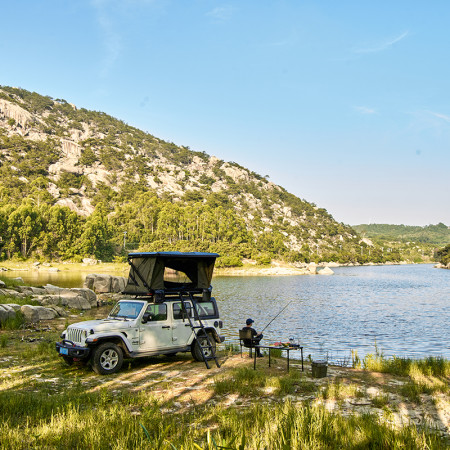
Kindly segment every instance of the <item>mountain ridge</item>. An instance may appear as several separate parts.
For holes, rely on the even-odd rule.
[[[227,251],[240,257],[248,257],[259,253],[292,261],[329,260],[351,261],[361,257],[360,244],[367,246],[350,226],[339,223],[324,209],[297,197],[260,175],[233,162],[226,162],[213,156],[165,141],[103,113],[80,108],[62,99],[55,99],[22,89],[0,86],[0,139],[2,204],[18,204],[26,202],[36,205],[42,202],[53,207],[67,207],[81,217],[80,224],[84,226],[99,208],[114,227],[110,239],[117,253],[124,234],[135,241],[139,248],[166,245],[184,248],[207,242],[212,245],[200,245],[209,249],[219,242],[228,242]],[[240,242],[225,233],[210,215],[219,220],[230,220],[230,229],[242,235]],[[149,202],[154,204],[154,209],[148,213],[154,217],[154,223],[148,225],[145,218],[138,219],[137,203],[143,211]],[[165,208],[168,215],[179,215],[178,223],[165,227],[161,211]],[[198,217],[206,217],[203,231]],[[190,217],[195,210],[200,216]],[[65,256],[54,252],[54,256]]]

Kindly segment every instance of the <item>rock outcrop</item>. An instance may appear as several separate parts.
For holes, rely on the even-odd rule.
[[[21,307],[21,311],[25,318],[26,322],[37,322],[41,320],[49,320],[53,319],[59,315],[54,309],[40,306],[25,305]]]
[[[12,305],[13,304],[0,304],[0,322],[3,322],[9,319],[13,319],[16,315],[15,310]]]
[[[113,276],[106,274],[87,274],[84,284],[84,288],[90,289],[99,294],[104,293],[120,293],[125,289],[127,278],[119,276]]]
[[[72,289],[62,288],[49,284],[41,288],[29,286],[19,286],[14,289],[0,289],[0,295],[23,299],[27,298],[31,298],[34,302],[38,302],[40,306],[26,305],[21,306],[13,303],[9,304],[0,304],[0,323],[12,318],[16,317],[16,311],[21,311],[27,322],[37,322],[41,320],[50,320],[56,317],[64,317],[68,315],[68,309],[87,310],[98,306],[96,293],[89,288],[74,288]]]
[[[320,275],[332,275],[334,274],[333,270],[328,267],[326,267],[316,272]]]

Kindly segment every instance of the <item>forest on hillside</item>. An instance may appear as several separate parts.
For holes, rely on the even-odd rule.
[[[380,241],[416,242],[430,244],[437,246],[443,246],[450,243],[450,227],[442,223],[435,224],[437,225],[419,226],[393,225],[389,224],[367,224],[357,225],[353,227],[355,230],[371,239],[376,239]]]
[[[31,258],[49,260],[67,260],[78,261],[88,256],[103,260],[112,260],[133,250],[146,251],[170,250],[189,251],[213,251],[222,255],[218,266],[240,266],[242,258],[251,258],[263,265],[275,258],[291,262],[329,261],[350,262],[383,262],[387,260],[400,260],[401,254],[393,252],[384,256],[381,249],[358,246],[358,251],[349,242],[337,248],[319,250],[305,245],[301,251],[292,251],[285,246],[283,233],[273,231],[256,235],[247,229],[242,219],[237,216],[232,207],[220,203],[220,196],[212,195],[205,202],[192,202],[184,204],[175,204],[168,200],[158,198],[154,193],[142,191],[129,200],[119,203],[110,214],[110,207],[100,201],[91,216],[83,217],[63,206],[39,203],[32,197],[23,199],[20,204],[3,204],[0,208],[0,251],[3,258]]]
[[[123,258],[128,251],[178,250],[183,251],[213,251],[223,255],[217,264],[227,266],[240,265],[243,258],[251,258],[262,264],[278,259],[290,262],[333,261],[344,263],[358,263],[396,261],[408,258],[419,263],[426,255],[423,249],[412,247],[403,253],[400,247],[366,243],[350,226],[337,222],[326,210],[298,197],[234,162],[228,162],[152,136],[104,113],[78,108],[68,102],[20,89],[1,86],[0,94],[0,154],[0,259],[27,258],[76,261],[86,257],[108,260]],[[64,146],[69,146],[73,151],[70,162]]]

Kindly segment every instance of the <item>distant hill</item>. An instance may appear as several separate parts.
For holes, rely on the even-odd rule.
[[[450,243],[450,227],[442,223],[436,225],[420,226],[390,225],[388,224],[364,224],[353,226],[354,229],[363,235],[371,239],[378,239],[386,241],[409,242],[414,242],[434,245],[439,246],[444,246]]]
[[[242,258],[251,258],[261,261],[277,258],[289,261],[363,261],[384,259],[376,249],[364,252],[358,234],[350,226],[336,222],[326,210],[297,197],[258,174],[233,162],[226,162],[213,156],[165,141],[103,113],[79,108],[63,99],[55,99],[22,89],[3,86],[0,90],[0,246],[3,257],[79,258],[88,255],[108,259],[132,249],[147,250],[182,250],[217,251],[225,256],[230,264],[238,263]]]

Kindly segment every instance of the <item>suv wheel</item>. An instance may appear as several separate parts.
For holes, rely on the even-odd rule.
[[[197,340],[195,340],[192,346],[191,352],[193,357],[197,361],[204,361],[202,354],[200,346],[204,347],[208,347],[208,341],[206,336],[198,336]],[[203,348],[203,353],[207,359],[212,359],[213,354],[209,348]],[[209,332],[208,335],[211,344],[215,355],[216,349],[216,342],[213,337]]]
[[[99,345],[94,351],[91,363],[94,371],[99,374],[110,374],[115,373],[119,371],[122,365],[123,361],[123,353],[120,347],[115,344],[109,342]]]

